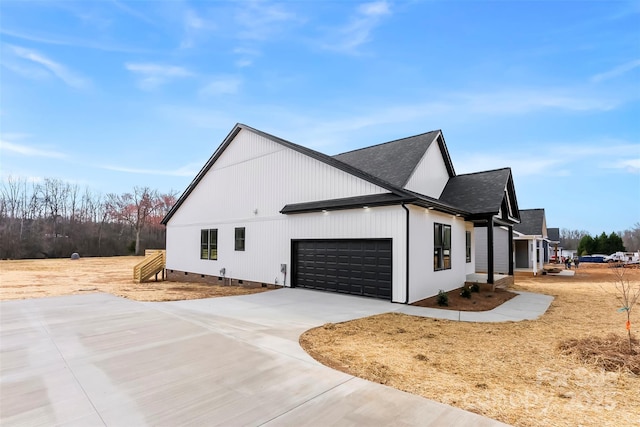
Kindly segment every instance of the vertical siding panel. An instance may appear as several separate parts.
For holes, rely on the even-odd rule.
[[[315,238],[393,238],[393,300],[404,302],[404,211],[398,206],[330,212],[283,216],[279,212],[285,204],[369,194],[386,193],[384,189],[245,130],[242,130],[204,177],[172,218],[167,227],[167,268],[217,276],[220,269],[226,267],[228,276],[271,284],[279,274],[280,263],[290,264],[290,239]],[[199,260],[200,229],[218,228],[219,260]],[[247,251],[239,252],[234,251],[234,228],[245,226],[247,231]],[[258,208],[257,216],[252,212]]]

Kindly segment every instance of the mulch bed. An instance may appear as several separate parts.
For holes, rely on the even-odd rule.
[[[459,311],[486,311],[495,308],[516,296],[518,294],[499,288],[494,291],[489,291],[471,292],[471,298],[465,298],[461,296],[462,288],[458,288],[451,291],[447,292],[448,298],[448,306],[439,306],[437,302],[437,296],[432,297],[415,302],[412,305],[424,307],[445,309]]]

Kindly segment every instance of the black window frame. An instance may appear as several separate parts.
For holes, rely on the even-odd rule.
[[[217,241],[218,243],[218,229],[201,229],[200,259],[209,260],[217,260],[218,258]]]
[[[434,223],[434,271],[450,270],[452,268],[451,255],[451,225],[439,223]]]
[[[236,227],[234,231],[234,245],[235,251],[245,251],[246,233],[246,228],[244,227]]]
[[[466,245],[466,263],[471,263],[472,259],[472,254],[471,252],[472,248],[472,244],[471,231],[467,230],[465,233]]]

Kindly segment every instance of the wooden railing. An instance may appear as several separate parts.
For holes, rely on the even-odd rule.
[[[147,280],[155,275],[157,280],[157,273],[163,272],[163,279],[164,277],[164,271],[166,263],[166,250],[147,250],[145,253],[145,258],[141,262],[134,266],[134,273],[133,271],[134,281],[139,283]]]

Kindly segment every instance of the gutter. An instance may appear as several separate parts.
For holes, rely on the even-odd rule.
[[[410,226],[410,213],[404,202],[401,205],[406,212],[406,288],[405,293],[406,291],[406,296],[404,304],[408,304],[409,298],[409,279],[410,275],[409,264],[410,260],[409,255],[410,244],[409,246]]]

